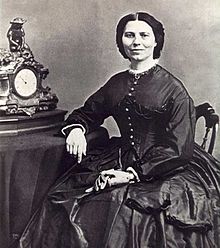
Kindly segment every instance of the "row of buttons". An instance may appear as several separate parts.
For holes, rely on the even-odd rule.
[[[133,131],[134,131],[133,127],[132,126],[131,117],[129,114],[127,118],[128,119],[128,123],[130,130],[130,136],[129,137],[131,145],[134,146],[135,144],[133,139],[134,139]],[[126,112],[129,112],[129,108],[127,106],[125,109]]]
[[[133,135],[134,130],[132,126],[131,117],[129,114],[127,118],[128,120],[128,124],[130,129],[130,133],[129,140],[130,138],[130,143],[133,147],[135,145],[134,138],[134,133]],[[136,86],[138,82],[137,82],[139,78],[138,78],[133,81],[133,85],[130,87],[128,95],[129,97],[133,97],[132,101],[135,102],[136,102],[134,95],[135,91],[135,86]],[[128,106],[127,108],[126,106],[125,111],[128,112],[130,111]]]

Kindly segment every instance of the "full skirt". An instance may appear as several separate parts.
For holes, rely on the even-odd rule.
[[[203,248],[220,247],[220,215],[219,192],[220,165],[218,161],[204,151],[196,143],[193,158],[187,167],[178,173],[171,174],[161,179],[149,182],[140,182],[120,185],[108,188],[102,191],[86,193],[86,189],[92,186],[100,171],[112,168],[117,168],[118,162],[118,150],[121,146],[114,141],[108,148],[101,148],[90,152],[84,159],[80,165],[74,164],[53,186],[45,199],[42,205],[34,215],[27,226],[20,240],[19,247],[24,248],[119,248],[174,248],[188,247]],[[129,158],[125,152],[122,156]]]

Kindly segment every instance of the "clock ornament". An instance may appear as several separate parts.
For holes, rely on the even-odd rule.
[[[33,115],[36,112],[56,109],[58,100],[56,95],[51,93],[51,89],[48,87],[43,87],[42,82],[47,76],[50,71],[40,63],[35,60],[32,52],[25,40],[25,34],[23,28],[23,24],[27,21],[22,18],[18,17],[9,22],[12,24],[7,33],[7,37],[9,42],[9,50],[0,48],[0,115],[6,114],[8,115],[25,113],[29,115]]]

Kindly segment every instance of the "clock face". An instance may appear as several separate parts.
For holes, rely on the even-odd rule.
[[[20,70],[19,70],[14,79],[14,87],[17,94],[22,97],[27,98],[31,96],[36,92],[38,84],[38,82],[37,78],[35,74],[31,69],[25,68]]]

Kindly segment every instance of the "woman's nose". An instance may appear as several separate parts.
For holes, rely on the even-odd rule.
[[[140,37],[139,36],[135,36],[133,43],[134,46],[140,45]]]

